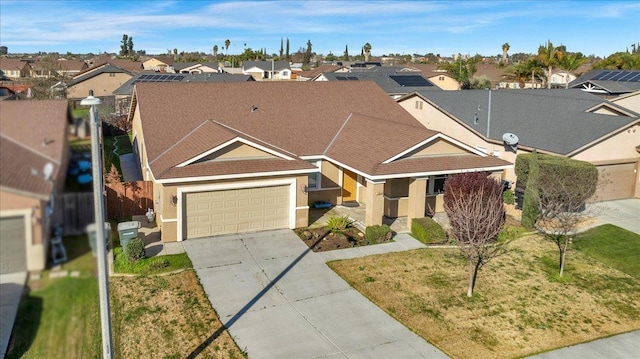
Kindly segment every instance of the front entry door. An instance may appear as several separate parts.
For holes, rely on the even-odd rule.
[[[342,194],[342,202],[356,201],[357,197],[357,176],[355,173],[345,169],[343,169]]]

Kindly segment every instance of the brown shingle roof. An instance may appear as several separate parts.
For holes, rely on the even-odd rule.
[[[0,186],[4,189],[26,192],[45,197],[49,195],[52,189],[52,183],[44,180],[42,176],[42,169],[47,162],[54,164],[53,179],[62,173],[61,164],[66,148],[66,132],[68,117],[67,101],[61,100],[47,100],[35,101],[4,101],[0,107],[0,163]],[[37,175],[32,175],[32,170],[37,171]]]
[[[0,70],[12,70],[12,71],[24,69],[27,64],[27,63],[16,58],[0,58]]]
[[[344,68],[344,66],[336,65],[321,65],[311,70],[305,71],[300,72],[298,76],[302,76],[303,77],[312,79],[324,72],[334,72],[340,69]]]
[[[208,83],[196,84],[170,83],[138,83],[135,92],[141,117],[146,149],[152,171],[157,179],[271,171],[305,170],[314,168],[298,157],[324,155],[367,174],[392,173],[389,166],[381,173],[378,168],[380,163],[436,134],[424,127],[373,82],[365,81],[354,82],[313,82]],[[176,166],[236,137],[243,138],[296,159],[292,161],[282,159],[215,162],[192,164],[177,169]],[[414,162],[420,167],[423,162]]]

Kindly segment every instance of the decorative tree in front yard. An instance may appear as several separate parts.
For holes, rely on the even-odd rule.
[[[585,202],[594,195],[598,186],[603,186],[607,182],[599,179],[598,170],[593,164],[568,158],[537,153],[534,151],[530,154],[521,154],[517,156],[515,168],[518,179],[518,186],[526,182],[522,218],[522,224],[528,227],[534,227],[548,239],[555,243],[559,251],[559,276],[563,275],[567,250],[572,236],[578,230],[580,223],[594,214],[595,207],[587,208]]]
[[[472,298],[478,272],[482,266],[505,251],[505,242],[499,242],[498,237],[505,222],[505,212],[502,199],[502,186],[500,182],[489,177],[486,173],[476,172],[457,174],[449,177],[445,183],[444,206],[447,215],[450,221],[451,235],[456,241],[457,246],[469,262],[469,283],[467,296]]]
[[[590,216],[593,210],[586,209],[586,202],[596,191],[598,184],[598,169],[591,163],[559,157],[549,161],[540,161],[540,171],[536,184],[539,200],[539,217],[535,227],[548,239],[555,243],[559,251],[559,276],[563,276],[566,259],[566,254],[571,238],[577,231],[581,222]]]

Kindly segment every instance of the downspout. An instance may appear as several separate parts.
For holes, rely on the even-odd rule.
[[[490,126],[491,114],[491,99],[492,93],[491,89],[489,89],[488,106],[488,114],[487,127],[486,138],[489,139]]]

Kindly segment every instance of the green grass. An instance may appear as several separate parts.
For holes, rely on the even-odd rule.
[[[72,140],[68,143],[70,147],[73,152],[78,152],[91,151],[91,140],[92,139],[89,138],[85,139],[78,139]]]
[[[72,118],[89,118],[89,108],[77,108],[71,110],[71,114]]]
[[[104,158],[105,168],[106,172],[109,172],[112,164],[117,168],[119,174],[122,175],[122,172],[118,155],[114,153],[115,146],[114,145],[116,137],[114,136],[106,136],[103,138],[104,154]]]
[[[116,136],[118,149],[117,151],[119,155],[121,155],[133,152],[132,145],[130,138],[128,134],[124,135]]]
[[[640,279],[640,235],[610,224],[606,224],[587,231],[579,235],[574,239],[573,248],[609,266],[617,269],[633,277]]]
[[[163,273],[188,268],[192,268],[192,264],[186,253],[153,257],[145,258],[131,264],[126,258],[121,247],[116,247],[114,250],[114,269],[116,273],[141,274],[141,275]]]
[[[50,270],[42,271],[42,279],[36,282],[30,282],[26,292],[21,299],[13,332],[13,345],[6,358],[95,358],[101,356],[100,328],[98,290],[98,282],[94,275],[96,268],[96,261],[91,254],[86,236],[70,236],[62,239],[67,250],[68,261],[61,266],[63,270],[80,271],[80,276],[76,278],[69,277],[53,279],[49,277]]]

